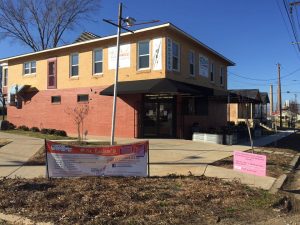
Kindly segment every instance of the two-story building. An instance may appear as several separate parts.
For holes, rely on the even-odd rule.
[[[217,52],[170,23],[137,30],[133,33],[123,33],[121,37],[119,76],[116,122],[116,137],[152,137],[185,138],[190,135],[192,125],[196,122],[203,127],[213,127],[225,125],[227,121],[227,102],[218,101],[215,92],[227,92],[227,67],[235,64]],[[68,114],[68,110],[85,105],[89,106],[89,112],[84,122],[85,129],[90,135],[109,136],[111,131],[112,100],[116,61],[116,35],[103,37],[94,37],[89,40],[80,40],[75,43],[55,48],[8,58],[0,59],[5,75],[3,81],[4,90],[6,90],[8,102],[8,120],[16,125],[36,126],[42,128],[52,128],[65,130],[70,134],[76,134],[76,126]]]

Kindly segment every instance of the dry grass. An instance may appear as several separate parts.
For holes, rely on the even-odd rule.
[[[267,176],[276,177],[276,178],[285,173],[288,168],[289,170],[289,165],[292,160],[293,159],[291,155],[285,155],[285,153],[291,154],[295,154],[300,152],[300,133],[294,133],[285,138],[282,139],[276,142],[274,142],[265,147],[259,147],[258,150],[268,151],[272,151],[273,153],[264,152],[256,151],[254,149],[254,153],[258,154],[262,154],[267,156]],[[212,165],[218,166],[226,168],[233,169],[233,156],[226,158],[213,163]],[[282,154],[274,154],[276,153],[284,153]],[[253,151],[248,151],[251,152]]]
[[[0,181],[0,212],[23,215],[35,221],[50,221],[56,224],[214,224],[220,221],[226,223],[259,221],[259,216],[253,215],[253,209],[265,214],[262,220],[269,216],[273,217],[275,212],[269,209],[280,198],[264,191],[255,189],[251,189],[237,182],[225,182],[218,179],[202,177],[177,177],[155,178],[108,178],[101,177],[97,178],[65,179],[57,179],[49,181],[45,179],[35,179],[31,180],[19,179],[7,179]]]

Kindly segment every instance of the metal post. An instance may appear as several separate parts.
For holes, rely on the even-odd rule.
[[[120,43],[120,39],[122,16],[122,3],[120,3],[119,6],[118,24],[117,41],[117,57],[116,61],[115,78],[114,88],[113,105],[112,118],[111,137],[111,145],[113,145],[114,144],[115,128],[116,108],[117,98],[117,87],[118,81],[119,63],[119,59]]]
[[[278,104],[280,120],[279,119],[280,123],[280,128],[282,128],[282,106],[281,91],[281,86],[280,71],[280,65],[279,63],[277,64],[278,68]]]

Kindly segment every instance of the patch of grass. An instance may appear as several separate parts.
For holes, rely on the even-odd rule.
[[[247,200],[245,205],[248,205],[249,209],[254,208],[267,208],[273,205],[276,200],[277,199],[275,195],[270,194],[268,191],[262,190],[258,190],[257,196],[254,197],[256,198],[252,198]]]
[[[36,132],[20,130],[5,130],[7,131],[2,131],[4,132],[14,134],[27,136],[32,137],[44,139],[55,140],[62,140],[71,139],[75,139],[77,138],[70,137],[66,137],[55,135],[45,134],[39,133],[41,132]]]

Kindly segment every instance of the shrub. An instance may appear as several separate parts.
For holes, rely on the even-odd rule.
[[[43,134],[49,134],[49,129],[43,128],[43,130],[42,128],[40,132]]]
[[[9,124],[8,129],[11,130],[16,129],[16,125],[14,125],[14,124],[9,122]]]
[[[23,125],[22,125],[17,128],[18,130],[29,131],[29,128],[27,126]]]
[[[37,127],[33,127],[29,129],[31,130],[29,131],[36,132],[40,132],[40,129]]]
[[[5,130],[14,129],[15,127],[15,125],[14,125],[8,121],[7,120],[3,120],[1,123],[1,130]]]
[[[56,130],[56,132],[54,134],[58,136],[61,136],[66,137],[67,135],[66,131],[62,130]]]
[[[48,132],[48,134],[54,135],[57,130],[55,129],[48,129],[49,134]]]

